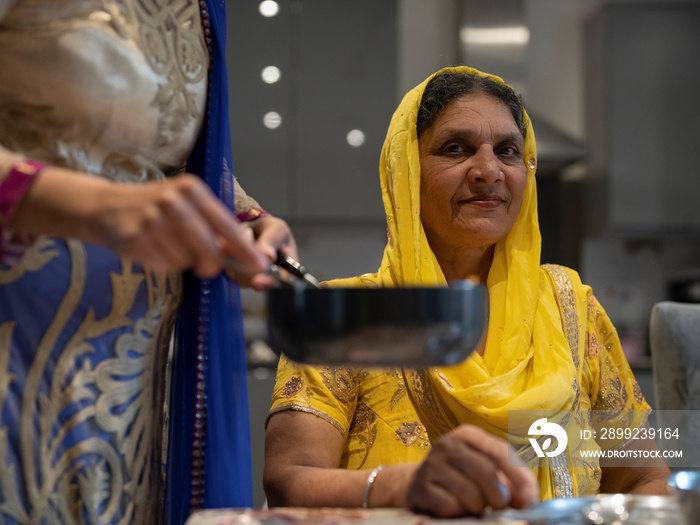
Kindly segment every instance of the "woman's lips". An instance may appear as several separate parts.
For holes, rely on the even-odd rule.
[[[488,194],[490,195],[478,195],[465,199],[458,201],[463,204],[469,204],[478,206],[486,208],[495,208],[499,206],[505,202],[504,198],[498,195]]]

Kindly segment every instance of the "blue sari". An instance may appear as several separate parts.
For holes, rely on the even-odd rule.
[[[171,392],[169,445],[166,472],[165,524],[180,524],[196,508],[252,507],[250,435],[245,350],[239,287],[224,276],[211,280],[200,280],[188,273],[184,278],[184,300],[177,325]],[[211,25],[211,60],[209,98],[205,133],[201,135],[188,162],[187,171],[200,175],[223,202],[233,210],[233,183],[228,101],[228,88],[225,55],[226,18],[224,0],[207,0]]]

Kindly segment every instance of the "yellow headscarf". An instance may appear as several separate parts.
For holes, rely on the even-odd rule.
[[[524,120],[527,125],[523,161],[527,168],[528,177],[520,211],[511,231],[496,244],[493,261],[487,279],[490,301],[489,327],[483,357],[475,353],[465,363],[452,367],[427,371],[431,382],[438,392],[439,403],[446,418],[457,416],[462,423],[476,415],[493,433],[504,435],[508,430],[508,410],[532,410],[559,411],[570,410],[574,404],[576,372],[562,324],[555,293],[544,271],[540,267],[541,237],[538,222],[535,175],[536,150],[534,133],[528,116],[524,112]],[[425,87],[433,77],[448,72],[471,73],[503,83],[501,78],[466,67],[456,67],[440,70],[406,94],[392,118],[381,154],[380,165],[381,184],[389,237],[378,273],[330,282],[331,286],[353,286],[446,285],[445,277],[429,244],[420,219],[420,162],[416,126],[418,110]],[[428,429],[433,439],[441,433],[440,427]]]

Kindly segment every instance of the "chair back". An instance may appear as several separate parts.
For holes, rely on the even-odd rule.
[[[688,464],[687,459],[700,465],[700,304],[665,301],[653,305],[650,320],[650,344],[656,409],[658,412],[655,425],[660,427],[679,426],[681,437],[684,441],[684,457],[688,453],[694,454],[694,458],[685,458],[683,463]],[[674,448],[674,442],[661,439],[658,443],[660,448],[669,450]],[[684,411],[665,413],[663,411]]]

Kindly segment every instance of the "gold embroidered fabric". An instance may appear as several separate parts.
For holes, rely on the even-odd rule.
[[[151,525],[160,521],[165,378],[170,335],[181,296],[180,275],[154,276],[103,249],[81,243],[41,237],[12,266],[0,261],[0,523],[115,523]],[[179,170],[193,146],[204,115],[209,60],[202,29],[199,3],[194,0],[18,0],[0,3],[0,182],[6,175],[11,163],[25,157],[119,181],[134,183],[160,179]]]
[[[322,371],[281,359],[272,404],[272,411],[310,405],[340,425],[347,439],[341,465],[348,468],[371,468],[381,464],[422,461],[430,448],[423,446],[461,424],[473,424],[507,440],[520,452],[539,480],[542,499],[596,493],[601,475],[597,460],[582,466],[568,458],[541,463],[529,446],[528,429],[533,420],[510,426],[510,414],[537,410],[557,419],[571,435],[591,424],[578,410],[601,409],[611,404],[628,408],[648,408],[642,397],[631,394],[638,389],[612,326],[602,308],[589,309],[592,295],[573,270],[540,266],[541,239],[537,222],[536,151],[534,132],[525,113],[526,133],[523,160],[529,171],[520,212],[511,231],[496,244],[487,282],[490,299],[489,326],[483,356],[475,353],[463,363],[449,368],[397,372],[376,370],[345,372],[357,387],[357,398],[342,404],[322,378]],[[380,176],[389,236],[378,273],[329,282],[330,286],[446,285],[445,279],[420,222],[420,166],[415,118],[428,79],[407,93],[392,118],[381,155]],[[601,329],[607,334],[606,354],[593,356],[586,345],[601,338]],[[298,394],[284,397],[290,383],[303,383],[310,394],[303,401]],[[502,79],[464,67],[445,69],[485,76],[502,83]],[[406,428],[420,428],[419,438],[404,440]],[[598,446],[591,440],[582,444],[571,438],[574,450]],[[350,428],[364,428],[362,435],[349,434]],[[363,404],[359,423],[355,423],[359,404]]]
[[[417,462],[423,459],[429,448],[430,437],[417,412],[406,386],[408,372],[400,370],[370,370],[313,368],[296,365],[283,357],[280,362],[270,415],[283,410],[299,410],[314,414],[326,420],[347,439],[340,466],[350,469],[367,468],[400,462]],[[339,381],[327,381],[330,376],[336,377]],[[304,384],[304,389],[297,389],[294,385]],[[356,385],[352,390],[347,389],[345,385]]]
[[[207,87],[208,55],[202,32],[198,2],[191,0],[167,0],[156,2],[140,0],[92,0],[87,2],[18,0],[0,22],[0,145],[8,152],[114,179],[131,182],[157,179],[180,168],[192,148],[202,121]]]

